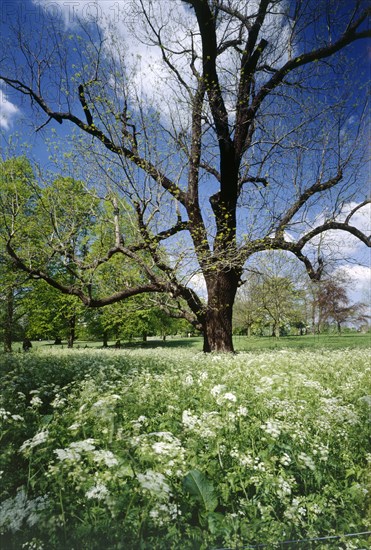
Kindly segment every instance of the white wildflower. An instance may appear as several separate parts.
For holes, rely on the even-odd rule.
[[[24,418],[20,415],[16,414],[13,414],[12,416],[11,414],[11,418],[15,421],[24,421]]]
[[[38,395],[35,395],[31,398],[30,403],[34,408],[41,406],[43,403],[41,399]]]
[[[190,430],[194,429],[197,424],[199,423],[199,418],[190,411],[188,410],[184,410],[182,414],[182,422],[184,426],[184,427]]]
[[[246,407],[242,406],[239,406],[237,410],[237,416],[244,417],[246,417],[248,415],[248,411]]]
[[[102,463],[102,462],[108,467],[112,467],[118,465],[118,461],[114,454],[111,451],[107,450],[96,450],[94,451],[93,452],[93,460],[98,463]]]
[[[98,482],[86,492],[85,495],[88,499],[92,499],[101,500],[105,499],[109,494],[109,492],[106,486],[102,482]]]
[[[132,420],[131,423],[132,424],[134,429],[136,430],[140,430],[142,427],[147,421],[147,417],[143,415],[140,415],[136,420]]]
[[[76,450],[77,452],[86,451],[90,451],[95,449],[95,440],[91,438],[87,438],[89,439],[74,442],[69,445],[69,448]]]
[[[195,383],[194,382],[192,375],[188,374],[185,378],[184,383],[185,386],[191,386]]]
[[[226,392],[222,397],[223,399],[227,401],[236,402],[237,400],[236,396],[232,393],[230,392]]]
[[[198,382],[201,386],[202,382],[203,382],[207,380],[208,378],[208,372],[206,371],[204,371],[200,374]]]
[[[19,531],[23,526],[24,521],[30,528],[37,523],[39,518],[39,513],[47,508],[48,504],[48,499],[44,496],[37,497],[34,499],[28,499],[25,488],[21,487],[18,491],[16,496],[8,499],[1,503],[0,510],[0,530],[4,530],[7,529],[13,532]]]
[[[148,470],[145,474],[138,474],[137,478],[142,488],[154,493],[157,497],[162,498],[167,498],[171,494],[169,485],[166,483],[166,479],[164,475],[158,472],[152,470]]]
[[[57,393],[54,399],[51,403],[51,406],[54,408],[60,408],[64,406],[66,404],[67,400],[64,398],[63,398],[58,394]]]
[[[156,442],[152,444],[152,448],[156,454],[172,455],[174,452],[174,448],[173,444],[162,441],[158,442]]]
[[[324,462],[325,462],[328,460],[329,452],[329,448],[321,445],[319,447],[319,452],[320,460]]]
[[[216,385],[211,389],[211,393],[213,397],[216,397],[220,395],[222,391],[223,391],[226,389],[225,385],[219,384],[220,385]]]
[[[4,409],[5,408],[0,408],[0,418],[4,420],[5,420],[12,414]]]
[[[254,463],[254,459],[253,458],[250,454],[246,454],[239,452],[237,448],[233,448],[230,452],[230,456],[233,458],[236,458],[241,466],[249,468],[253,467]]]
[[[39,445],[44,443],[48,438],[49,434],[48,430],[44,430],[40,432],[39,432],[31,439],[25,441],[21,446],[19,450],[21,452],[25,451],[23,450],[31,449]]]
[[[89,437],[88,439],[71,443],[69,446],[63,449],[55,449],[54,452],[57,456],[60,461],[68,460],[75,461],[81,459],[81,452],[87,452],[95,450],[95,440]]]
[[[264,462],[260,461],[259,457],[255,458],[253,469],[256,471],[265,472],[266,470],[266,468]]]
[[[305,453],[303,452],[301,453],[299,453],[298,458],[299,462],[307,468],[313,471],[315,470],[315,464],[312,458]]]
[[[68,429],[72,431],[78,430],[80,428],[81,424],[78,422],[73,423],[71,426],[70,425]]]
[[[26,541],[26,542],[22,544],[21,548],[27,550],[44,550],[45,547],[42,541],[36,538],[32,538],[31,541]]]
[[[158,502],[155,506],[149,513],[149,515],[159,527],[170,521],[176,520],[177,516],[182,515],[180,510],[175,503],[165,502]]]
[[[286,480],[281,477],[278,478],[278,483],[277,494],[280,498],[284,498],[286,496],[291,495],[291,487],[287,480]]]
[[[62,449],[56,449],[53,451],[57,456],[57,458],[61,461],[68,460],[75,461],[80,460],[81,456],[80,453],[75,450],[71,449],[67,447],[68,448]]]
[[[281,432],[280,425],[281,424],[277,421],[273,420],[268,420],[266,423],[261,426],[261,430],[262,429],[272,437],[274,438],[278,438]]]
[[[286,453],[284,453],[280,459],[280,463],[284,466],[287,466],[292,462],[290,456]]]

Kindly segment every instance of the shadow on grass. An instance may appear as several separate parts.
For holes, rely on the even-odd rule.
[[[163,341],[164,340],[149,340],[145,341],[123,342],[119,349],[157,349],[155,348],[178,349],[186,348],[201,349],[202,347],[202,338],[185,338],[183,339],[171,339]],[[115,345],[108,346],[110,349],[115,348]]]
[[[236,352],[277,351],[287,349],[297,350],[324,349],[367,348],[371,348],[371,333],[362,334],[353,333],[349,334],[330,334],[295,336],[289,336],[277,338],[271,337],[258,337],[234,336],[233,339]],[[151,338],[144,342],[138,339],[130,342],[126,341],[121,341],[121,346],[117,349],[115,341],[109,341],[108,347],[104,348],[101,341],[75,341],[73,349],[78,350],[82,350],[107,349],[121,351],[133,349],[185,349],[197,351],[201,351],[203,347],[203,341],[202,337],[169,338],[164,341],[161,339]],[[67,349],[67,342],[63,340],[62,344],[56,344],[52,341],[34,341],[32,349],[42,348],[47,349]],[[22,351],[18,342],[13,351]]]
[[[129,349],[154,349],[159,348],[182,349],[202,349],[202,339],[195,337],[196,338],[168,339],[164,341],[161,339],[152,339],[145,341],[136,340],[130,342],[126,341],[122,341],[119,347],[112,341],[109,342],[108,346],[104,347],[101,342],[86,341],[76,340],[72,349],[102,349],[117,350],[117,351]],[[67,342],[63,341],[60,345],[50,341],[43,341],[41,342],[35,342],[34,348],[67,349]]]

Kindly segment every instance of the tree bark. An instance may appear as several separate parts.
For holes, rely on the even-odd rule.
[[[234,301],[238,286],[238,275],[232,270],[227,272],[219,272],[216,276],[210,277],[206,280],[208,292],[208,306],[205,317],[204,334],[204,341],[203,352],[234,352],[232,333],[232,314]]]
[[[4,341],[3,339],[4,347],[4,352],[12,352],[13,330],[14,303],[14,297],[13,290],[14,289],[10,288],[7,293],[6,298],[6,307],[4,323]]]
[[[74,343],[76,336],[76,317],[74,314],[69,320],[68,322],[69,326],[68,345],[68,348],[73,348]]]
[[[108,333],[109,332],[105,331],[103,333],[103,347],[106,348],[108,347]]]
[[[279,338],[280,336],[280,332],[279,323],[274,321],[272,331],[272,336],[276,338]]]

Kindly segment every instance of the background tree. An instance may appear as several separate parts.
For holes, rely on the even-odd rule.
[[[274,252],[267,252],[255,259],[254,270],[246,273],[246,282],[237,294],[235,313],[235,323],[243,322],[250,336],[252,326],[261,333],[264,332],[265,327],[269,326],[271,335],[277,337],[285,330],[290,331],[292,327],[305,328],[306,320],[304,308],[305,292],[303,281],[306,274],[284,253]]]
[[[3,339],[4,351],[8,352],[12,351],[12,344],[15,338],[21,339],[25,336],[24,329],[20,323],[25,314],[24,299],[32,286],[32,280],[28,275],[16,268],[16,263],[6,254],[5,243],[6,235],[13,232],[21,235],[27,239],[28,232],[33,232],[35,221],[33,214],[34,212],[35,198],[33,190],[34,175],[30,164],[25,157],[14,158],[1,163],[0,178],[0,278],[1,282],[0,291],[0,308],[1,330]],[[27,256],[27,244],[22,251]]]
[[[291,280],[287,277],[263,277],[260,286],[259,291],[261,299],[261,308],[272,329],[271,332],[272,336],[279,338],[285,325],[289,325],[291,321],[294,322],[294,317],[297,311],[296,303],[299,297],[299,292],[295,289]]]
[[[317,284],[317,290],[313,305],[316,313],[317,327],[317,333],[321,332],[327,324],[332,321],[336,323],[338,333],[341,333],[341,328],[344,323],[351,323],[356,325],[367,323],[370,317],[367,311],[367,306],[360,302],[351,304],[348,294],[347,283],[349,283],[342,273],[324,280]]]
[[[64,295],[41,280],[34,282],[33,286],[25,299],[23,304],[24,312],[24,319],[23,321],[28,337],[32,339],[53,340],[55,344],[61,344],[63,339],[66,339],[68,347],[72,348],[79,332],[79,326],[83,317],[84,311],[84,307],[76,297]]]
[[[238,292],[237,295],[234,310],[233,322],[235,332],[244,333],[249,337],[252,335],[253,329],[257,329],[262,324],[263,316],[261,300],[259,295],[257,277],[252,274]]]
[[[11,352],[13,342],[21,339],[25,336],[23,323],[22,322],[25,315],[25,309],[24,305],[25,297],[30,290],[29,283],[30,285],[29,277],[17,271],[7,257],[3,254],[0,255],[0,278],[1,282],[0,293],[0,333],[3,344],[3,348],[5,352]]]
[[[49,26],[48,13],[40,18],[40,30],[28,41],[26,31],[16,33],[3,61],[2,82],[30,99],[36,110],[47,116],[39,127],[68,122],[80,130],[79,160],[88,180],[110,181],[136,214],[137,239],[135,244],[120,231],[119,206],[113,212],[115,231],[108,251],[89,263],[72,249],[67,239],[49,242],[49,248],[72,263],[75,277],[71,282],[53,270],[47,257],[26,261],[23,250],[12,231],[6,237],[7,250],[19,268],[41,278],[64,293],[78,296],[86,306],[99,307],[146,292],[169,293],[188,307],[181,310],[184,317],[204,332],[204,350],[232,351],[232,309],[245,265],[255,253],[267,250],[285,250],[302,262],[312,280],[320,279],[322,266],[309,246],[317,236],[331,230],[342,230],[369,245],[369,238],[352,223],[357,212],[368,203],[360,190],[363,144],[364,88],[353,85],[359,66],[352,46],[371,34],[366,27],[369,10],[365,1],[334,3],[330,0],[235,2],[224,0],[184,0],[165,7],[150,0],[134,0],[131,5],[135,25],[121,12],[117,13],[132,46],[148,44],[160,54],[146,65],[147,88],[142,89],[139,58],[130,56],[122,35],[107,24],[80,22],[80,30],[66,29],[65,22],[55,21]],[[142,275],[141,282],[104,297],[94,283],[100,266],[116,256],[124,263],[136,263]],[[189,286],[190,271],[202,273],[206,286],[206,302]],[[38,46],[33,37],[40,36]]]

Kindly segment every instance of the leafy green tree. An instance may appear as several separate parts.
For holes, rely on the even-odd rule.
[[[82,318],[84,312],[84,308],[80,301],[75,297],[71,296],[67,296],[42,281],[35,281],[31,290],[27,295],[23,302],[24,316],[24,323],[27,334],[31,339],[53,339],[55,343],[61,343],[63,339],[67,339],[68,347],[72,348],[78,332],[80,319]]]
[[[272,336],[278,337],[285,324],[290,324],[294,319],[296,311],[296,306],[299,294],[295,288],[293,282],[287,277],[263,277],[259,290],[261,299],[261,309],[265,313],[266,319],[272,326]]]
[[[256,276],[251,275],[243,286],[238,292],[234,309],[234,326],[235,332],[244,333],[249,337],[251,336],[253,332],[257,331],[263,322],[264,315],[262,309],[261,299]]]
[[[367,204],[362,189],[364,101],[367,87],[353,85],[359,69],[353,46],[371,35],[366,25],[369,12],[366,0],[335,4],[332,0],[232,2],[228,0],[187,0],[169,3],[167,11],[151,0],[132,0],[136,24],[124,15],[120,20],[125,27],[124,37],[100,19],[66,28],[65,20],[54,20],[28,41],[25,33],[16,30],[11,48],[4,48],[2,82],[30,100],[38,112],[48,119],[37,122],[38,128],[66,123],[76,128],[82,137],[76,144],[76,154],[85,173],[102,182],[102,198],[114,185],[136,216],[137,237],[134,242],[119,230],[122,203],[115,206],[112,217],[114,239],[99,258],[92,254],[90,263],[70,245],[71,228],[49,237],[49,257],[41,251],[41,258],[28,258],[26,247],[11,233],[7,249],[19,267],[67,294],[74,294],[87,306],[100,307],[146,293],[167,293],[187,304],[182,316],[204,332],[204,351],[232,351],[232,309],[245,267],[254,254],[269,250],[285,250],[302,263],[313,281],[321,278],[322,266],[311,243],[330,230],[343,231],[369,246],[369,239],[354,223],[356,213]],[[104,296],[95,277],[115,255],[125,263],[136,264],[142,275],[141,280]],[[194,291],[191,273],[202,272],[208,299]],[[150,62],[150,52],[140,60],[128,53],[134,48],[152,48],[157,61]],[[52,265],[58,256],[70,262],[67,272],[54,271]],[[147,64],[144,84],[139,65]],[[42,25],[51,14],[44,12],[40,19]],[[74,270],[73,281],[65,275]],[[22,52],[24,63],[14,51]]]
[[[0,332],[3,343],[4,352],[11,352],[13,341],[22,339],[24,335],[23,319],[25,314],[24,303],[24,299],[29,291],[29,287],[27,287],[27,282],[29,278],[22,275],[19,271],[15,271],[14,268],[3,254],[0,258],[0,278],[1,282],[0,297]]]
[[[34,176],[32,168],[28,160],[24,157],[10,159],[1,163],[0,178],[0,278],[1,282],[0,295],[0,314],[4,351],[10,352],[15,338],[21,338],[25,335],[20,321],[24,316],[23,300],[32,285],[31,278],[17,269],[15,261],[5,253],[9,239],[17,237],[19,243],[23,242],[22,252],[26,258],[29,254],[33,242],[29,242],[29,235],[35,231],[35,207]]]

